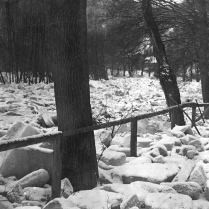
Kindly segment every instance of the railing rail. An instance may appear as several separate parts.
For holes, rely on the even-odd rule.
[[[180,108],[192,107],[192,126],[195,126],[195,121],[196,107],[205,107],[209,106],[209,103],[205,103],[199,104],[192,102],[189,103],[186,103],[170,107],[156,112],[143,114],[133,117],[127,118],[106,123],[94,126],[86,127],[75,130],[68,131],[64,132],[60,132],[60,131],[48,134],[44,134],[31,136],[22,138],[3,141],[0,142],[0,152],[23,147],[39,143],[44,142],[52,141],[53,145],[53,159],[52,182],[52,199],[60,196],[61,182],[61,178],[62,166],[60,148],[60,140],[65,136],[70,136],[75,134],[88,132],[105,128],[124,124],[131,123],[131,135],[130,150],[131,156],[137,156],[137,121],[142,119],[149,118],[160,115],[168,113],[172,110],[176,108]]]

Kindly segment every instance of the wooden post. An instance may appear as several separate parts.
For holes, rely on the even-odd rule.
[[[54,149],[53,156],[53,163],[52,180],[52,199],[60,197],[61,188],[61,184],[62,168],[61,154],[60,149],[60,140],[62,139],[62,135],[60,135],[55,139],[53,141],[53,151]]]
[[[196,107],[192,107],[192,127],[195,126],[196,112]]]
[[[137,155],[137,120],[135,117],[131,122],[131,135],[130,150],[130,154],[132,157],[136,157]]]

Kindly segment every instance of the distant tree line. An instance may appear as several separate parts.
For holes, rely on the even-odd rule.
[[[97,80],[102,79],[108,79],[108,72],[114,76],[123,75],[133,76],[135,74],[143,75],[146,72],[156,74],[157,67],[155,50],[149,36],[149,32],[144,22],[142,7],[142,1],[126,0],[87,0],[87,6],[88,44],[87,48],[88,52],[89,74],[90,78]],[[50,33],[48,25],[50,15],[50,8],[45,6],[41,0],[11,0],[5,1],[1,0],[0,3],[0,71],[7,73],[10,82],[25,82],[32,83],[52,81],[52,70],[51,61],[47,53],[50,47],[47,43]],[[205,86],[207,82],[208,56],[208,1],[204,0],[197,1],[193,0],[184,0],[181,4],[174,1],[160,0],[152,0],[153,10],[153,15],[155,19],[167,53],[169,63],[177,76],[181,76],[183,81],[195,79],[199,82],[200,78]],[[37,5],[38,11],[34,11],[33,7]],[[53,7],[52,3],[48,4]]]

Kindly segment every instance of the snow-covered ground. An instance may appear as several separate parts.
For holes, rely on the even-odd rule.
[[[158,80],[144,77],[140,77],[136,78],[116,78],[105,81],[90,81],[91,103],[93,116],[97,122],[106,122],[144,113],[160,110],[166,107],[165,99]],[[18,120],[28,122],[36,120],[39,114],[47,113],[51,115],[56,113],[56,111],[53,84],[44,84],[42,83],[34,85],[29,85],[21,83],[22,84],[16,84],[0,85],[0,130],[7,130],[11,124]],[[199,103],[202,102],[200,83],[194,82],[179,83],[182,103],[188,100],[193,101],[197,99]],[[162,120],[166,120],[169,118],[161,116]]]

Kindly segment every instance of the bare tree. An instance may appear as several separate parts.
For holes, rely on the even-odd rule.
[[[164,92],[166,100],[168,106],[172,106],[177,104],[176,103],[180,104],[181,102],[180,97],[180,93],[177,84],[176,77],[173,71],[169,66],[167,57],[164,45],[161,39],[161,38],[158,27],[155,22],[152,12],[152,9],[151,0],[142,0],[142,6],[144,19],[147,25],[154,48],[155,54],[157,60],[158,66],[158,74],[160,81],[161,86]],[[175,124],[179,125],[183,125],[185,124],[184,117],[183,113],[181,109],[177,109],[170,111],[171,125],[172,129],[175,125]]]

